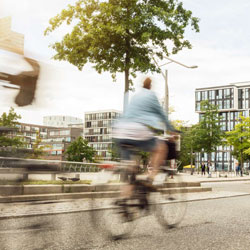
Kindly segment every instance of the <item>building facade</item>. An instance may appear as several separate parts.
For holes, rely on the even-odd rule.
[[[229,85],[212,87],[204,88],[197,88],[195,91],[195,110],[199,115],[199,121],[202,117],[201,102],[208,99],[210,103],[218,106],[219,114],[221,119],[220,121],[221,129],[224,131],[229,131],[233,130],[235,126],[238,122],[238,119],[241,113],[245,117],[249,117],[250,107],[250,82],[244,82],[240,83],[234,83]],[[214,153],[212,153],[211,158],[212,164],[219,170],[230,170],[230,171],[235,169],[235,161],[231,153],[232,149],[228,146],[221,146],[217,148],[216,158]],[[198,166],[201,160],[207,162],[207,154],[201,154],[202,156],[196,158],[196,165]]]
[[[74,124],[83,124],[83,120],[79,118],[70,116],[63,116],[57,115],[55,116],[47,116],[43,117],[43,125],[47,126],[60,127],[67,127]]]
[[[71,142],[75,141],[78,137],[83,136],[83,129],[81,128],[73,127],[57,128],[53,128],[51,127],[47,129],[47,137],[43,139],[42,140],[42,145],[46,146],[47,147],[43,150],[46,151],[46,159],[55,160],[66,160],[66,156],[64,154]]]
[[[97,152],[97,156],[102,159],[108,160],[111,159],[112,141],[112,125],[115,120],[121,115],[121,112],[116,110],[105,110],[103,111],[85,112],[84,135],[85,139],[89,142],[89,145],[93,147]]]
[[[40,145],[44,147],[45,154],[43,157],[44,159],[59,160],[65,160],[64,153],[69,145],[80,136],[83,136],[83,128],[76,127],[72,127],[60,128],[47,126],[30,124],[26,123],[20,123],[18,126],[18,131],[14,131],[15,135],[21,136],[25,144],[25,148],[29,149],[33,149],[33,146],[38,136],[41,140]]]

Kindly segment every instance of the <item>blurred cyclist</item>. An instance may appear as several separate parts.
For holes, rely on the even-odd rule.
[[[151,183],[158,172],[158,170],[163,161],[167,158],[168,151],[167,144],[163,141],[160,140],[155,137],[155,131],[164,129],[164,124],[169,134],[175,134],[175,130],[169,122],[167,114],[165,114],[155,94],[151,89],[151,83],[152,81],[149,77],[144,80],[142,89],[138,94],[134,95],[121,118],[114,127],[114,137],[121,148],[122,152],[122,158],[129,160],[129,146],[134,147],[147,152],[152,152],[151,161],[151,166],[153,170],[148,174],[148,179]]]

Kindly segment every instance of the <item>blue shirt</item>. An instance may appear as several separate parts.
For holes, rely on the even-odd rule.
[[[125,112],[122,117],[123,120],[126,120],[132,122],[136,122],[158,129],[164,130],[165,127],[167,130],[174,131],[174,130],[173,126],[169,122],[167,114],[165,114],[160,104],[158,99],[153,91],[143,88],[141,91],[134,95],[125,110]]]

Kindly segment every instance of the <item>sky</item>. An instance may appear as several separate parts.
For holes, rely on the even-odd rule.
[[[109,109],[123,110],[124,74],[118,74],[117,82],[113,82],[109,73],[98,74],[89,63],[80,71],[75,67],[66,62],[55,61],[51,59],[55,51],[48,46],[61,38],[67,32],[68,27],[64,26],[53,32],[48,36],[43,35],[44,31],[48,25],[49,19],[57,14],[70,3],[74,4],[75,0],[0,0],[0,17],[12,16],[12,30],[24,34],[25,38],[24,52],[25,56],[30,56],[40,61],[41,71],[36,94],[36,99],[33,104],[25,107],[17,107],[13,101],[17,91],[4,88],[0,86],[0,114],[9,110],[11,106],[15,108],[16,112],[22,116],[21,122],[36,124],[42,124],[42,117],[48,115],[68,115],[83,118],[84,112]],[[176,55],[169,56],[173,59],[189,66],[198,65],[197,69],[189,69],[174,63],[161,67],[163,71],[168,70],[168,81],[170,98],[169,103],[175,110],[170,119],[179,119],[194,125],[198,120],[198,116],[195,112],[195,89],[204,87],[226,85],[232,83],[250,81],[250,35],[248,31],[250,24],[249,14],[250,8],[250,0],[183,0],[184,7],[191,10],[194,16],[200,18],[200,32],[196,33],[188,29],[185,35],[194,47],[190,50],[186,48]],[[30,68],[23,60],[21,56],[14,55],[0,51],[0,71],[7,71],[14,74]],[[159,99],[164,98],[164,79],[162,74],[147,74],[152,78],[155,91]],[[135,81],[135,91],[139,91],[145,75],[139,73]],[[131,97],[135,93],[129,93]]]

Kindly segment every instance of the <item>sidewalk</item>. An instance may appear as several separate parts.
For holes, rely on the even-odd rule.
[[[62,200],[40,201],[20,203],[0,203],[0,220],[5,219],[20,218],[27,217],[40,216],[62,214],[71,213],[88,212],[92,210],[92,206],[91,199],[84,199],[70,200]],[[244,196],[249,196],[250,194],[242,192],[212,191],[213,192],[193,193],[188,193],[186,196],[186,202],[194,202],[206,200],[220,199],[225,198]],[[106,199],[98,199],[98,208],[101,208]]]
[[[219,177],[219,174],[223,175],[221,173],[214,173],[213,172],[212,177],[208,177],[207,173],[205,176],[201,176],[201,174],[194,173],[192,176],[190,173],[182,173],[183,180],[189,182],[197,182],[197,181],[202,183],[213,182],[221,182],[240,181],[250,181],[250,176],[245,175],[242,177],[233,175],[230,173],[224,172],[223,176],[227,175],[227,177]]]

